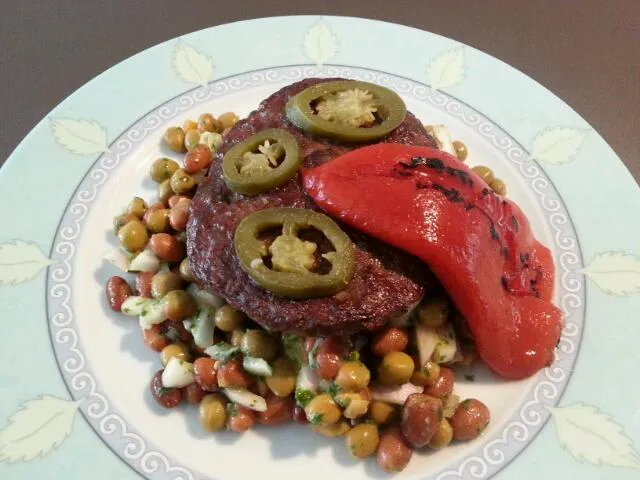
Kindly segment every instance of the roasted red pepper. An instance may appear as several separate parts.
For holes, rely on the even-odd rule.
[[[304,184],[308,193],[322,209],[350,225],[418,257],[429,265],[467,321],[481,358],[497,373],[505,378],[516,379],[530,376],[553,361],[553,353],[561,332],[561,312],[551,303],[554,269],[550,251],[535,239],[527,219],[518,206],[494,193],[481,178],[452,156],[435,149],[394,144],[379,144],[352,151],[326,164],[303,172]]]

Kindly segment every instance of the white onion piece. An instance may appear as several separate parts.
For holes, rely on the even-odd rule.
[[[130,262],[130,256],[124,252],[121,248],[113,248],[106,253],[103,258],[108,262],[123,272],[127,272],[129,270]]]
[[[147,304],[139,316],[139,324],[142,329],[149,329],[154,325],[159,324],[165,321],[166,317],[164,308],[162,302],[159,300],[151,300],[149,304]]]
[[[137,316],[142,314],[145,309],[153,301],[150,299],[145,297],[139,296],[129,296],[122,304],[121,309],[121,313],[128,316]]]
[[[455,148],[454,148],[448,128],[444,125],[432,125],[433,134],[437,140],[440,148],[439,149],[454,156],[456,156]]]
[[[182,388],[194,382],[195,378],[193,370],[193,364],[179,359],[175,357],[172,357],[167,364],[162,374],[162,385],[166,388]]]
[[[134,272],[148,272],[155,273],[159,271],[161,267],[160,261],[156,255],[149,249],[145,249],[132,259],[129,266],[129,271]]]
[[[378,401],[399,405],[403,405],[408,397],[412,394],[417,393],[423,393],[424,388],[410,383],[406,383],[399,386],[393,386],[391,387],[374,384],[369,387],[370,389],[372,399]]]
[[[243,368],[248,372],[254,375],[265,377],[273,376],[273,370],[271,366],[264,359],[260,358],[253,357],[247,356],[243,356]]]
[[[421,325],[416,325],[415,329],[416,343],[419,355],[420,367],[424,366],[431,358],[438,344],[440,337],[438,333],[435,329]]]
[[[245,389],[234,389],[228,388],[223,390],[223,392],[230,401],[255,411],[262,412],[266,411],[267,407],[265,399]]]
[[[219,308],[225,304],[225,300],[223,298],[205,290],[199,287],[193,282],[186,290],[196,301],[201,308],[208,307]]]

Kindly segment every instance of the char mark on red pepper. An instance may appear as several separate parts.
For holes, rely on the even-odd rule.
[[[554,268],[550,251],[536,240],[526,217],[517,205],[494,194],[482,179],[450,155],[431,148],[394,144],[379,144],[352,151],[326,164],[303,172],[304,184],[307,192],[320,208],[343,222],[416,256],[427,264],[436,275],[458,309],[466,319],[480,356],[492,370],[507,378],[515,379],[530,376],[553,361],[555,347],[561,332],[561,313],[551,302],[554,280]]]

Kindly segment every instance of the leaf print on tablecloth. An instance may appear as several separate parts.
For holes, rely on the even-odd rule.
[[[625,296],[632,294],[640,293],[640,257],[622,252],[603,252],[595,255],[589,264],[585,268],[580,271],[596,284],[602,291],[610,295]]]
[[[304,38],[303,47],[304,53],[308,58],[314,62],[320,67],[336,55],[338,50],[338,41],[329,24],[321,18],[311,26],[307,31]]]
[[[445,88],[451,87],[459,83],[464,79],[465,69],[465,62],[464,53],[462,48],[458,48],[440,54],[431,60],[427,67],[426,71],[427,81],[433,90],[439,90]]]
[[[81,155],[92,155],[98,153],[109,152],[106,129],[96,121],[84,119],[58,118],[50,118],[51,129],[56,141],[61,147],[74,154]]]
[[[22,408],[10,416],[9,423],[0,433],[0,462],[12,463],[22,461],[28,461],[45,455],[54,449],[59,447],[66,438],[71,434],[75,416],[81,401],[70,401],[50,396],[43,396],[23,403]]]
[[[50,265],[56,263],[45,256],[37,245],[19,240],[13,242],[15,243],[0,244],[0,286],[5,285],[13,285],[31,280],[37,276],[40,271]]]
[[[174,70],[182,80],[198,85],[205,86],[212,80],[214,68],[212,57],[186,44],[179,42],[173,51],[172,62]]]
[[[566,127],[553,127],[540,132],[533,140],[531,155],[532,159],[552,165],[560,165],[574,160],[587,135],[588,131],[581,129]]]
[[[586,462],[596,465],[604,465],[636,469],[640,469],[640,455],[634,447],[631,439],[624,433],[623,428],[608,415],[601,412],[593,406],[578,403],[570,406],[554,408],[547,407],[553,419],[558,440],[562,448],[565,449],[581,462]]]

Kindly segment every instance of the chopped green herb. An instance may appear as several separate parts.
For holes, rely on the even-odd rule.
[[[228,403],[227,406],[227,413],[229,417],[233,417],[237,415],[238,412],[237,405],[233,403]]]
[[[322,423],[323,422],[324,414],[314,414],[309,418],[309,422],[314,425],[318,425]]]
[[[285,354],[288,358],[294,362],[299,365],[306,363],[306,356],[304,348],[304,343],[303,338],[297,335],[293,334],[283,334],[282,338]]]
[[[358,351],[353,351],[352,353],[351,351],[347,358],[348,361],[359,361],[360,359],[360,355]]]
[[[159,397],[161,397],[171,392],[173,390],[170,388],[165,387],[161,387],[156,390],[156,391]]]
[[[346,408],[351,402],[351,398],[344,396],[336,396],[334,399],[337,405],[341,407],[342,408]]]
[[[465,374],[464,377],[466,380],[471,382],[475,381],[475,376],[472,374]]]
[[[315,396],[315,394],[309,390],[301,390],[297,389],[295,392],[295,399],[298,405],[304,408]]]
[[[233,357],[240,352],[240,348],[232,346],[225,342],[221,342],[206,349],[206,353],[214,359],[224,363],[228,362]]]
[[[471,406],[471,400],[468,399],[461,402],[462,407],[466,410],[468,411]]]
[[[338,395],[342,390],[338,385],[333,382],[325,389],[325,392],[333,398],[335,399],[336,395]]]

